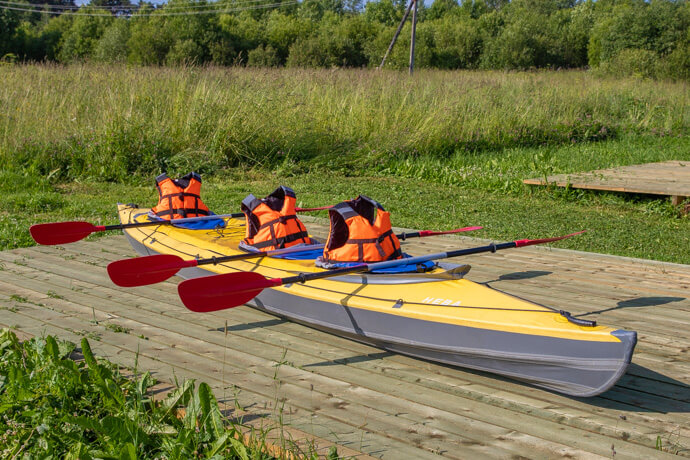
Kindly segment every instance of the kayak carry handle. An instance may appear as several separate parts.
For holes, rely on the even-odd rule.
[[[569,311],[559,310],[559,314],[564,317],[570,322],[576,325],[587,327],[596,327],[596,320],[589,320],[577,318],[573,317]]]

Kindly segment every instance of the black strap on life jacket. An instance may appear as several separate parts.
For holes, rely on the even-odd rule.
[[[255,235],[261,229],[269,227],[271,235],[271,240],[255,243],[252,246],[259,249],[270,246],[274,246],[277,248],[284,248],[286,244],[301,239],[308,243],[310,240],[307,230],[289,235],[285,237],[277,238],[274,231],[274,225],[277,223],[284,223],[290,220],[298,220],[296,214],[285,216],[260,224],[258,217],[253,212],[259,205],[264,204],[274,211],[279,212],[284,207],[284,201],[286,197],[296,198],[296,194],[291,188],[281,185],[264,199],[258,199],[251,193],[242,201],[241,206],[244,211],[246,207],[249,218],[247,224],[250,230],[250,234]]]
[[[308,232],[305,231],[289,235],[285,237],[280,238],[276,238],[272,230],[271,232],[272,236],[272,240],[262,242],[254,243],[252,246],[259,249],[270,246],[274,246],[277,248],[281,249],[285,247],[285,244],[301,239],[305,239],[307,243],[309,241]]]
[[[364,261],[364,253],[363,248],[364,244],[374,244],[381,257],[385,257],[385,252],[380,244],[388,237],[392,246],[396,246],[392,237],[393,233],[392,230],[388,230],[376,238],[360,239],[349,238],[349,228],[345,222],[348,219],[356,216],[360,216],[369,221],[372,226],[375,221],[377,216],[377,209],[385,211],[382,205],[376,201],[364,195],[361,195],[354,200],[339,203],[331,208],[342,218],[332,222],[331,234],[329,239],[330,247],[339,247],[345,244],[356,244],[358,247],[358,261]],[[402,252],[399,247],[385,260],[392,260],[402,257]],[[347,239],[342,243],[342,236],[338,241],[337,236],[347,234]]]

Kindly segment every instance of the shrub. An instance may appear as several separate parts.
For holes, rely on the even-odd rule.
[[[196,65],[204,63],[204,50],[202,46],[192,39],[185,39],[176,41],[166,56],[166,63],[169,65]]]
[[[280,65],[280,59],[275,49],[270,45],[265,46],[260,46],[248,52],[248,65],[256,67],[276,67]]]
[[[608,61],[603,62],[600,67],[600,71],[613,75],[620,76],[634,76],[648,78],[656,75],[659,65],[659,59],[655,52],[643,49],[634,49],[630,48],[621,50],[618,54]]]
[[[266,24],[266,36],[267,44],[269,44],[275,49],[281,64],[285,62],[289,53],[289,48],[297,39],[307,37],[310,35],[313,25],[310,20],[296,18],[292,16],[288,16],[283,13],[278,11],[274,11],[270,15]]]
[[[415,67],[418,68],[428,67],[432,61],[434,50],[434,35],[433,26],[425,22],[417,23],[415,51]],[[411,26],[409,20],[403,28],[393,49],[386,60],[385,67],[396,69],[405,69],[409,67]],[[380,33],[370,42],[365,45],[365,51],[370,66],[378,66],[386,52],[396,29],[390,26]]]
[[[375,27],[358,17],[351,17],[340,21],[333,18],[331,13],[331,21],[326,21],[316,35],[298,39],[291,47],[286,65],[294,67],[331,67],[335,66],[356,67],[365,66],[368,60],[364,52],[364,45],[374,34]]]
[[[127,42],[129,38],[129,25],[128,21],[121,19],[116,19],[105,31],[103,35],[96,45],[94,53],[94,59],[101,62],[106,62],[113,63],[126,61],[128,52],[127,47]]]
[[[91,57],[97,44],[107,27],[114,20],[110,17],[78,15],[73,21],[71,26],[62,38],[58,55],[58,59],[63,62],[82,61]]]
[[[146,65],[159,65],[164,63],[167,55],[173,43],[173,37],[169,36],[169,31],[164,26],[163,18],[157,17],[135,16],[130,21],[130,37],[127,43],[127,47],[129,51],[128,61],[135,64]],[[148,14],[152,11],[146,8],[139,10]]]
[[[481,34],[477,26],[470,20],[452,16],[448,16],[440,20],[429,23],[434,40],[434,49],[432,61],[432,66],[444,69],[475,68],[478,64],[479,58],[482,52],[483,42]]]
[[[659,72],[661,76],[677,80],[683,80],[690,81],[690,43],[683,43],[661,61],[659,66],[660,70]]]

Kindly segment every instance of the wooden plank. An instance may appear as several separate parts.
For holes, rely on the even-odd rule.
[[[556,175],[545,178],[524,179],[524,183],[530,185],[547,185],[552,184],[562,187],[568,186],[575,188],[633,193],[666,195],[676,197],[674,204],[680,204],[680,197],[690,197],[690,162],[668,161],[670,162],[654,163],[614,168],[578,173]]]
[[[326,402],[334,404],[339,408],[346,408],[351,412],[356,412],[357,408],[361,403],[356,405],[354,400],[345,400],[341,390],[339,395],[338,387],[342,388],[342,384],[334,386],[327,380],[316,378],[315,374],[299,375],[298,371],[291,367],[285,366],[276,371],[275,378],[281,379],[281,389],[284,390],[289,384],[284,382],[299,382],[310,383],[313,392],[318,388],[327,387],[323,392],[327,392]],[[432,426],[439,420],[449,416],[448,412],[437,409],[431,413],[428,409],[442,404],[446,407],[450,404],[457,405],[457,397],[447,401],[442,398],[442,394],[438,394],[434,391],[428,391],[422,394],[424,398],[428,398],[426,410],[411,419],[411,423],[405,431],[414,435],[428,436],[435,433],[433,437],[440,438],[444,437],[444,431],[438,427]],[[540,421],[538,433],[542,433],[541,429],[550,432],[549,436],[527,447],[526,453],[536,445],[543,446],[547,443],[547,439],[559,438],[565,435],[573,443],[579,443],[581,435],[586,438],[594,437],[590,434],[584,433],[579,434],[571,431],[566,433],[553,432],[548,426],[544,427],[544,421]],[[504,417],[500,413],[493,416],[487,416],[487,408],[479,409],[480,403],[474,403],[466,401],[454,412],[459,412],[461,406],[464,411],[468,411],[474,414],[481,412],[481,418],[474,415],[475,419],[489,418],[493,421],[504,421]],[[414,412],[414,402],[407,400],[399,405],[399,407],[385,410],[390,410],[394,412],[387,415],[399,416],[405,418],[410,412]],[[52,321],[49,314],[48,318],[42,316],[41,320],[51,323],[60,324],[62,328],[79,323],[74,321],[71,315],[57,315]],[[454,435],[460,437],[468,432],[457,415],[452,417],[443,425],[447,428],[451,427],[459,429]],[[366,411],[367,416],[371,421],[377,420],[373,405],[380,405],[381,401],[377,394],[372,394],[372,399]],[[190,348],[184,351],[196,354],[204,358],[204,364],[207,364],[209,359],[213,359],[213,350],[209,350],[207,344],[205,349],[194,352]],[[380,378],[375,380],[376,384],[388,389],[388,400],[385,405],[387,409],[394,393],[390,390],[393,382],[385,382],[386,378]],[[180,355],[180,349],[184,349],[184,342],[191,340],[176,333],[173,338],[177,344],[176,353]],[[628,446],[623,442],[619,441],[619,451],[624,455],[638,451],[635,447]],[[167,360],[163,356],[166,352],[155,346],[157,342],[162,342],[152,337],[150,341],[155,350],[159,351],[157,358],[163,361]],[[463,445],[465,451],[476,445],[485,445],[481,440],[489,437],[487,433],[480,433],[480,440],[475,440],[476,444],[469,445]],[[356,392],[358,401],[367,401],[367,394],[365,387],[361,387]],[[249,362],[239,366],[239,371],[244,375],[243,369],[247,368],[260,369]],[[139,343],[137,345],[140,354],[147,354],[146,347]],[[426,419],[425,424],[417,426],[414,420]],[[586,444],[592,452],[596,444]],[[186,358],[183,363],[193,362],[193,358]],[[446,446],[440,444],[441,448],[451,449],[452,445]],[[514,420],[513,423],[525,423],[525,420]],[[214,365],[207,367],[211,372],[215,371]],[[311,407],[311,410],[317,410],[321,411],[322,407]],[[127,338],[120,338],[118,343],[122,344]],[[255,389],[259,382],[250,382]],[[195,337],[199,336],[193,331],[189,331]],[[295,399],[295,395],[290,395],[290,401]],[[224,378],[233,371],[226,371]],[[492,448],[494,453],[497,447],[495,444]],[[246,358],[248,354],[244,353],[241,358]],[[510,433],[501,433],[502,437]],[[514,432],[512,424],[509,429]],[[606,451],[597,452],[603,455]],[[36,309],[29,305],[28,309]],[[424,441],[418,440],[423,446]],[[239,355],[234,355],[237,361]],[[476,421],[473,425],[476,431]],[[389,431],[395,427],[389,426]],[[511,420],[517,417],[512,415]],[[171,342],[163,340],[162,343]],[[289,356],[294,359],[294,354]],[[209,343],[205,339],[203,343]],[[514,451],[516,446],[512,445]],[[237,366],[236,362],[232,366]],[[199,368],[198,363],[195,368]],[[522,430],[524,434],[527,430]],[[220,360],[219,356],[215,359]],[[528,418],[532,417],[524,415]]]

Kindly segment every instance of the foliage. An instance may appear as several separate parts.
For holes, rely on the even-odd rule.
[[[15,32],[20,23],[20,14],[16,11],[8,9],[0,9],[0,58],[10,53],[16,53],[18,49],[14,43]]]
[[[455,16],[449,15],[437,21],[430,22],[431,30],[434,44],[432,62],[433,67],[445,69],[471,69],[477,67],[484,46],[482,34],[471,22],[466,16]]]
[[[101,62],[116,63],[127,62],[127,44],[130,35],[129,28],[129,23],[124,21],[113,21],[98,41],[95,48],[93,56],[94,60]]]
[[[617,76],[624,76],[651,77],[658,73],[659,59],[656,53],[645,49],[631,48],[627,48],[621,50],[609,60],[601,64],[600,70],[605,73]]]
[[[690,40],[682,45],[680,45],[665,58],[660,65],[661,69],[662,75],[672,79],[690,81]]]
[[[147,372],[131,380],[122,376],[113,364],[96,359],[86,338],[82,339],[81,346],[84,361],[76,362],[68,358],[76,347],[71,343],[57,340],[51,336],[36,338],[20,343],[13,332],[5,328],[0,333],[0,446],[2,458],[65,458],[74,459],[195,458],[201,456],[208,458],[262,458],[266,456],[245,446],[237,440],[239,433],[235,426],[226,426],[216,400],[206,382],[196,386],[194,381],[187,381],[160,401],[155,401],[149,391],[155,382]]]
[[[324,16],[316,33],[305,39],[300,38],[290,47],[287,65],[293,67],[361,67],[366,65],[367,59],[364,50],[366,44],[372,37],[368,26],[364,20],[357,16],[353,16],[343,20],[339,20],[331,13]]]
[[[98,41],[102,36],[112,19],[99,16],[88,16],[82,15],[75,18],[72,22],[70,27],[61,39],[60,48],[58,55],[58,60],[65,62],[81,61],[93,56]]]
[[[275,49],[270,45],[262,46],[249,51],[247,65],[254,67],[278,67],[280,64],[280,59]]]
[[[373,67],[379,64],[408,5],[407,0],[374,0],[362,7],[361,0],[305,0],[296,5],[288,4],[271,8],[258,8],[229,0],[216,2],[173,0],[155,8],[148,4],[133,5],[123,0],[95,0],[75,13],[49,17],[0,8],[0,58],[9,52],[24,60],[127,62],[146,65],[230,65],[314,67]],[[419,3],[415,67],[452,69],[481,67],[487,69],[582,68],[588,66],[607,73],[687,80],[690,39],[690,1],[654,0],[599,1],[549,0],[477,1],[435,0],[429,8]],[[411,24],[408,20],[389,60],[389,67],[400,69],[408,67]],[[223,10],[215,14],[198,14],[209,10]],[[635,57],[645,58],[635,63]]]

